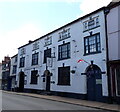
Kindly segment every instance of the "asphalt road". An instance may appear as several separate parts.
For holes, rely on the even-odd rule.
[[[65,103],[54,101],[43,99],[30,97],[28,96],[17,95],[8,93],[4,93],[3,91],[2,96],[2,110],[99,110],[97,109],[92,108],[88,107],[87,107],[76,105]]]
[[[55,101],[47,100],[45,99],[35,98],[27,96],[16,95],[8,93],[4,93],[3,91],[2,96],[2,110],[97,110],[92,108],[82,106],[69,104]]]

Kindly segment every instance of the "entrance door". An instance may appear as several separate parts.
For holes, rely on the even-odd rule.
[[[50,76],[46,76],[46,91],[50,91]]]
[[[50,71],[49,70],[45,70],[44,75],[45,73],[46,79],[46,91],[50,91]]]
[[[88,100],[97,101],[102,101],[102,82],[101,71],[99,67],[95,65],[93,65],[92,69],[90,65],[90,67],[88,67],[87,72],[87,96]]]
[[[20,72],[19,85],[19,91],[22,92],[24,91],[24,72]]]

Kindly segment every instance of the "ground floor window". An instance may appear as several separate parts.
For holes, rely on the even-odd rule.
[[[117,95],[120,95],[120,67],[118,68],[116,68],[116,89],[117,87],[116,91],[117,89]]]
[[[70,85],[70,66],[66,66],[68,67],[58,67],[58,85]]]
[[[37,77],[38,73],[38,70],[33,70],[35,71],[31,71],[31,83],[29,84],[37,84],[38,80],[37,82],[38,78],[38,75]]]

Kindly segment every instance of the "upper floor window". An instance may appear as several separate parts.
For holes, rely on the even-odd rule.
[[[25,54],[25,48],[22,48],[20,54],[23,55]]]
[[[90,54],[98,53],[101,52],[100,38],[100,33],[97,33],[97,34],[87,37],[84,38],[84,49],[85,49],[84,53],[85,55]]]
[[[12,74],[16,74],[17,69],[17,65],[14,65],[13,67]]]
[[[52,43],[52,36],[47,36],[49,37],[45,38],[45,46],[53,44]]]
[[[38,63],[38,56],[39,58],[38,54],[40,53],[34,53],[36,54],[32,54],[32,65],[37,65]]]
[[[35,50],[39,49],[39,42],[38,41],[34,43],[33,44],[33,50]]]
[[[16,55],[14,63],[15,62],[16,64],[17,60],[17,57]]]
[[[70,37],[70,28],[68,29],[63,29],[63,31],[59,33],[59,37],[58,41],[63,40]]]
[[[21,57],[23,58],[20,58],[20,62],[19,67],[24,67],[25,63],[25,57]]]
[[[58,46],[58,60],[66,59],[70,58],[70,41],[69,43],[63,44]]]
[[[47,57],[51,58],[51,47],[50,49],[44,50],[44,63],[48,62],[47,61]]]
[[[32,71],[31,72],[31,83],[29,84],[37,84],[38,82],[38,70],[34,70]]]
[[[86,31],[97,27],[100,26],[99,21],[99,16],[92,18],[91,16],[90,19],[87,21],[83,23],[84,29],[82,30]]]

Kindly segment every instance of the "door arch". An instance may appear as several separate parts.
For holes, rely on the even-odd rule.
[[[50,72],[49,70],[45,70],[44,73],[44,74],[46,78],[46,91],[50,91],[50,83],[51,79]]]
[[[93,66],[88,66],[86,70],[87,78],[87,98],[88,100],[97,101],[102,101],[103,100],[102,95],[102,80],[101,69],[96,65],[91,65]]]

